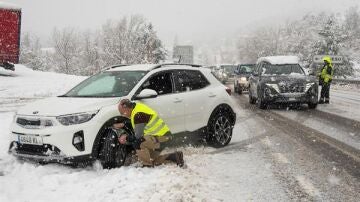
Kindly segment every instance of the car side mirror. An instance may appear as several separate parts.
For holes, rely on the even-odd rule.
[[[309,68],[308,73],[310,76],[315,76],[315,71],[311,69],[310,70]]]
[[[149,89],[143,89],[140,93],[135,96],[135,100],[138,100],[150,98],[154,98],[158,96],[157,92],[155,90]]]
[[[255,72],[253,72],[252,75],[255,76],[259,76],[259,74]]]

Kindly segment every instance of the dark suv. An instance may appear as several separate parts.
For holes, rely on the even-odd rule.
[[[259,108],[264,109],[266,108],[268,104],[275,103],[306,103],[312,109],[316,108],[318,101],[318,84],[315,77],[306,75],[302,67],[299,65],[298,58],[294,56],[273,56],[269,57],[264,57],[259,59],[252,75],[249,80],[249,103],[254,104],[257,102]]]

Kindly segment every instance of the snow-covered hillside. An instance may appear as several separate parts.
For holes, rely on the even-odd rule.
[[[47,97],[51,96],[60,95],[68,91],[74,86],[81,81],[86,78],[72,75],[61,74],[49,72],[34,71],[22,65],[16,65],[14,72],[8,70],[0,69],[0,97],[20,97],[24,98],[33,97]]]

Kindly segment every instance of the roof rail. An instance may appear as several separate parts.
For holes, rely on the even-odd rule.
[[[116,65],[110,66],[109,69],[117,68],[118,67],[129,66],[129,64],[118,64]]]
[[[101,71],[105,71],[111,69],[119,67],[128,66],[128,64],[120,64],[116,65],[111,65],[113,66],[103,68]]]
[[[202,67],[202,65],[192,64],[188,64],[172,63],[163,63],[165,64],[160,64],[154,67],[153,69],[162,68],[160,67],[167,66],[185,66],[198,67]]]

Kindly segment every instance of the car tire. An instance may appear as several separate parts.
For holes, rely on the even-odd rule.
[[[311,109],[315,109],[316,108],[318,103],[308,103],[308,108]]]
[[[249,96],[248,94],[249,99],[249,103],[251,104],[255,104],[256,103],[256,99],[252,96],[251,90],[249,88]]]
[[[234,84],[234,92],[237,93],[238,93],[238,89],[236,84]]]
[[[101,151],[101,154],[100,161],[104,169],[110,169],[120,167],[124,165],[127,155],[127,150],[126,145],[122,145],[118,142],[117,133],[112,129],[107,129],[106,131],[105,129],[105,134],[103,143]]]
[[[208,134],[207,141],[211,146],[218,148],[226,146],[231,140],[232,136],[233,124],[231,120],[230,114],[228,110],[225,110],[219,109],[216,113],[211,116],[207,127]]]
[[[263,100],[260,96],[259,98],[258,96],[257,103],[258,108],[262,109],[266,109],[267,107],[267,103],[264,101]]]

